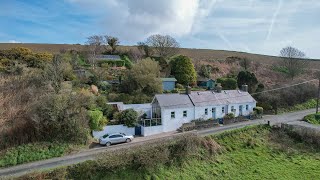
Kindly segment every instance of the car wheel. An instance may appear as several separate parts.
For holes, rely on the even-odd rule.
[[[111,146],[111,142],[107,142],[106,145],[107,146]]]
[[[127,140],[126,138],[126,143],[132,142],[130,141],[132,140],[128,138]]]

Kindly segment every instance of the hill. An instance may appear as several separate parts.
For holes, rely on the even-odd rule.
[[[250,71],[254,72],[259,80],[267,87],[270,87],[275,85],[292,83],[299,82],[312,79],[314,72],[319,71],[320,67],[320,61],[317,59],[309,59],[309,64],[308,73],[299,76],[293,81],[282,74],[274,70],[273,66],[280,62],[281,58],[280,57],[256,54],[242,52],[221,50],[201,49],[180,48],[179,52],[180,54],[188,56],[193,59],[194,64],[198,70],[202,64],[208,64],[214,67],[217,67],[218,71],[212,73],[212,78],[216,79],[217,78],[225,76],[231,73],[236,74],[241,70],[239,63],[230,63],[225,61],[229,57],[245,57],[252,60],[252,65]],[[0,43],[0,49],[9,49],[15,47],[25,47],[30,49],[36,52],[41,52],[58,53],[62,50],[73,50],[80,51],[85,50],[86,47],[84,45],[76,44],[46,44],[24,43]],[[138,48],[135,46],[119,46],[117,51],[126,52],[130,50],[135,50]]]
[[[266,55],[255,54],[244,52],[231,51],[223,50],[201,49],[187,48],[180,48],[180,54],[188,56],[195,60],[222,60],[232,56],[245,57],[255,61],[259,61],[267,63],[271,63],[281,59],[279,57]],[[30,49],[36,52],[41,52],[58,53],[61,49],[68,50],[76,50],[80,51],[85,49],[85,45],[75,44],[47,44],[25,43],[0,43],[0,49],[8,49],[16,47],[25,47]],[[136,48],[135,46],[119,46],[120,50],[128,50]],[[312,59],[313,62],[319,59]]]

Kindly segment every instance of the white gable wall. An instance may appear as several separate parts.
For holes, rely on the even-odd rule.
[[[173,107],[170,109],[162,109],[161,114],[162,121],[163,127],[163,131],[166,132],[174,131],[181,127],[182,125],[182,124],[190,122],[195,119],[194,112],[194,107],[179,108],[175,108]],[[183,111],[187,110],[187,117],[183,117]],[[171,112],[175,112],[175,118],[171,118]]]

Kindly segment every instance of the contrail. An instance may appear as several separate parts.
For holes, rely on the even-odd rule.
[[[216,28],[215,27],[216,33],[227,45],[232,51],[233,47],[230,41],[223,35],[221,31]]]
[[[279,0],[278,2],[278,6],[276,10],[273,15],[273,17],[271,21],[270,28],[269,26],[268,34],[265,40],[266,41],[268,41],[270,38],[273,28],[275,21],[280,11],[282,6],[283,0]]]

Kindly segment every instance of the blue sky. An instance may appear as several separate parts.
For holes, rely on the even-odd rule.
[[[83,44],[88,36],[95,34],[103,34],[117,36],[124,45],[133,45],[152,34],[167,34],[176,38],[182,47],[193,48],[218,49],[230,50],[272,55],[278,55],[281,48],[290,45],[298,48],[305,52],[309,58],[320,58],[319,44],[320,40],[320,0],[314,0],[186,0],[69,0],[0,0],[0,42],[47,43],[69,43],[74,44],[79,43]]]

